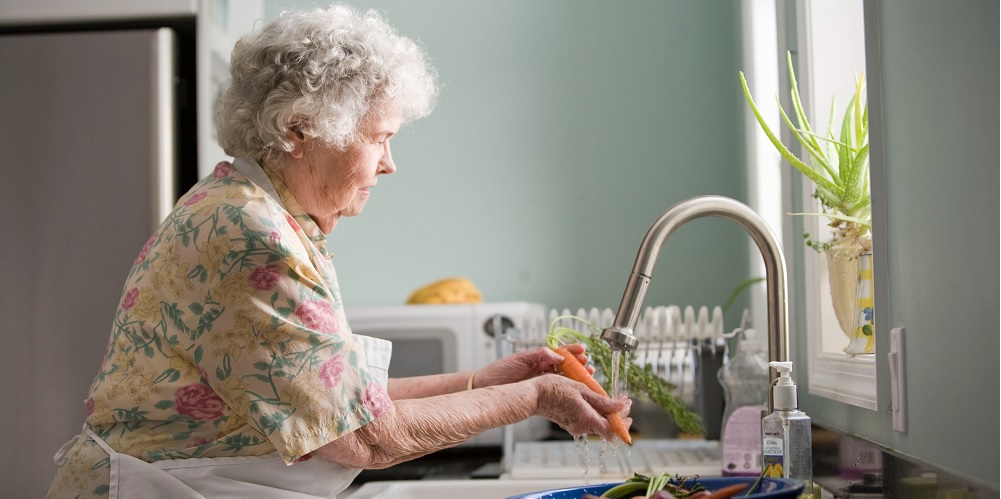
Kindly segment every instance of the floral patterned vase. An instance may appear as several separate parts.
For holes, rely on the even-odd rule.
[[[874,354],[874,342],[875,336],[872,261],[872,252],[867,252],[858,257],[858,266],[856,292],[852,331],[850,337],[850,341],[844,352],[850,355],[869,354]]]

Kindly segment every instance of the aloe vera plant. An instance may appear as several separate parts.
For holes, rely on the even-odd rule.
[[[809,164],[798,157],[785,145],[768,126],[755,104],[742,71],[740,79],[746,99],[763,131],[783,158],[814,183],[816,187],[814,195],[824,207],[824,213],[798,213],[798,215],[816,215],[828,218],[834,234],[834,246],[859,245],[866,251],[871,224],[870,219],[868,118],[868,107],[865,101],[865,83],[864,74],[856,78],[854,95],[843,114],[839,135],[835,138],[835,102],[832,98],[832,111],[827,133],[823,135],[814,132],[803,109],[790,54],[786,52],[793,106],[798,125],[794,125],[780,103],[779,110],[783,120],[811,160]],[[808,239],[808,245],[820,250],[828,250],[830,246],[817,244]]]

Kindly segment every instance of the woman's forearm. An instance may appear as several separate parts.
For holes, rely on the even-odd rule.
[[[454,446],[484,431],[520,421],[534,414],[536,410],[537,389],[532,380],[476,390],[424,398],[395,400],[392,409],[371,423],[320,448],[317,453],[322,457],[351,468],[383,468],[442,449]]]
[[[463,372],[390,379],[387,387],[387,391],[391,399],[398,400],[430,397],[463,391],[467,389],[470,371]]]

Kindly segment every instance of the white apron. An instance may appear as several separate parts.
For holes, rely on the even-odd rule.
[[[129,455],[117,453],[88,427],[85,432],[110,456],[110,478],[109,499],[129,499],[133,498],[154,499],[292,499],[331,498],[348,487],[361,470],[348,468],[318,457],[287,466],[276,452],[261,456],[201,458],[162,460],[149,463]],[[386,340],[353,334],[353,340],[363,345],[370,373],[385,388],[388,382],[388,369],[393,345]],[[280,198],[267,176],[256,162],[236,159],[233,166],[249,178],[281,204]]]
[[[110,478],[109,499],[129,499],[133,498],[154,499],[300,499],[331,498],[348,487],[361,470],[348,468],[319,457],[287,466],[276,452],[261,456],[171,459],[149,463],[129,455],[117,453],[88,427],[85,432],[110,456]],[[385,387],[388,379],[388,367],[391,356],[391,343],[385,340],[353,334],[353,339],[364,347],[371,374]]]

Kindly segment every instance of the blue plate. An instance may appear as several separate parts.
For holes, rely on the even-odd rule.
[[[739,495],[739,499],[797,499],[805,487],[800,481],[774,478],[764,478],[751,495]],[[598,496],[622,482],[567,488],[555,489],[513,496],[507,499],[581,499],[585,492]],[[693,479],[693,482],[701,485],[711,491],[732,485],[742,483],[752,484],[758,479],[754,477],[708,477]]]

